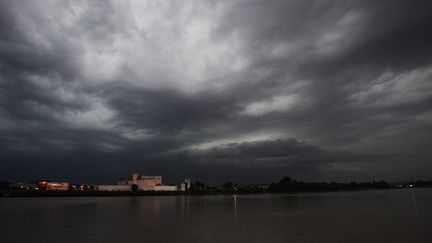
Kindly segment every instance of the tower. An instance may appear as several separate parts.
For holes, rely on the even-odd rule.
[[[134,172],[133,174],[132,172],[132,184],[134,184],[138,185],[139,172],[138,174],[138,172]]]

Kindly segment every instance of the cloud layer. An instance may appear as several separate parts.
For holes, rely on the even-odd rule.
[[[109,182],[135,169],[151,174],[162,174],[174,180],[189,176],[216,183],[228,180],[248,182],[276,182],[283,174],[309,180],[391,179],[423,178],[432,176],[431,153],[427,146],[432,143],[432,34],[427,26],[432,20],[432,7],[429,1],[414,1],[351,1],[340,3],[329,1],[273,1],[266,3],[259,1],[106,1],[102,2],[82,1],[1,1],[0,6],[0,146],[1,179],[24,180],[42,177],[99,182]]]

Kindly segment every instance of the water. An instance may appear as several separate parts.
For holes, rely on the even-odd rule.
[[[0,198],[0,242],[432,242],[432,189],[402,189],[355,192],[311,193],[288,195],[245,195],[128,197],[14,198]]]

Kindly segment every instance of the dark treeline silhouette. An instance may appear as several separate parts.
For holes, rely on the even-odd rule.
[[[0,189],[8,189],[9,188],[11,183],[7,181],[3,180],[4,181],[0,181]]]
[[[297,192],[308,192],[331,191],[339,191],[377,189],[385,189],[396,188],[396,186],[383,181],[361,182],[352,182],[348,183],[330,182],[331,183],[323,182],[306,182],[298,181],[289,177],[284,177],[277,183],[272,183],[268,185],[240,185],[236,183],[231,182],[227,182],[217,187],[213,187],[211,191],[207,190],[208,192],[217,193],[274,193]]]
[[[392,185],[384,181],[360,182],[341,183],[333,182],[329,183],[325,182],[305,182],[297,181],[288,177],[284,177],[277,183],[272,183],[269,187],[269,192],[286,192],[309,191],[331,191],[354,190],[379,189],[387,189],[392,188]]]

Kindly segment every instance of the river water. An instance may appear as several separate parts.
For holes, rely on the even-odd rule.
[[[57,198],[0,198],[0,242],[190,242],[432,242],[432,189],[400,189],[396,190],[378,190],[351,192],[246,195],[125,197],[79,197]]]

